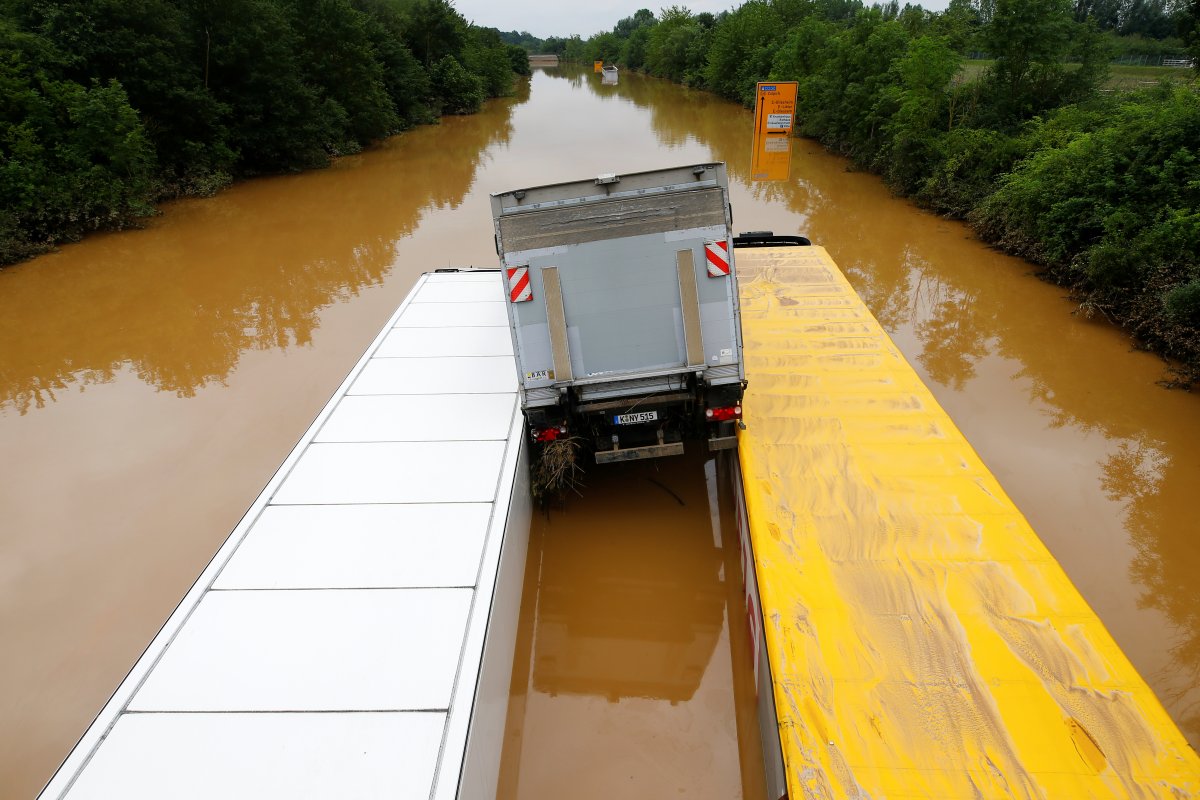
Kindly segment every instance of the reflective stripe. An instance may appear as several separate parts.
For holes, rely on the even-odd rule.
[[[532,299],[531,285],[528,273],[528,266],[506,267],[510,300],[514,303],[528,301]]]
[[[724,240],[705,242],[705,250],[707,265],[707,273],[709,277],[721,277],[729,275],[729,261],[727,249],[727,242]]]

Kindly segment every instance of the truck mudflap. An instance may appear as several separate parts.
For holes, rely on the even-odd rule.
[[[666,443],[644,446],[624,448],[595,452],[594,456],[596,464],[601,464],[677,455],[683,455],[685,445],[681,442]]]
[[[708,440],[708,447],[709,451],[735,450],[738,446],[738,440],[736,434],[727,436],[714,436]]]
[[[745,427],[741,420],[740,399],[736,406],[728,407],[708,408],[707,415],[710,420],[707,442],[709,451],[736,450],[738,446],[737,429]]]

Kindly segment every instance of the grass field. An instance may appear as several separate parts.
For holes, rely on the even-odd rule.
[[[1186,68],[1158,67],[1146,67],[1115,65],[1110,68],[1110,75],[1104,87],[1116,89],[1134,89],[1153,85],[1163,80],[1179,83],[1185,83],[1196,79],[1196,71]]]
[[[1186,83],[1196,79],[1196,72],[1187,68],[1129,66],[1125,65],[1112,65],[1110,69],[1110,74],[1103,88],[1126,91],[1150,87],[1163,80],[1179,83]],[[960,71],[959,81],[965,83],[976,80],[986,67],[992,64],[992,60],[965,60]]]

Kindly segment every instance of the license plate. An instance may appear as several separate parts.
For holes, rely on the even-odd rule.
[[[647,411],[613,416],[614,424],[621,425],[627,425],[651,422],[658,420],[658,411]]]

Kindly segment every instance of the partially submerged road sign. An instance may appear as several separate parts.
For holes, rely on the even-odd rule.
[[[794,125],[798,85],[795,81],[758,82],[756,89],[755,125],[751,171],[751,180],[786,181],[790,174],[791,148],[790,136]]]
[[[758,82],[756,90],[755,136],[778,133],[790,135],[793,127],[798,88],[798,82],[791,81],[781,82]]]

